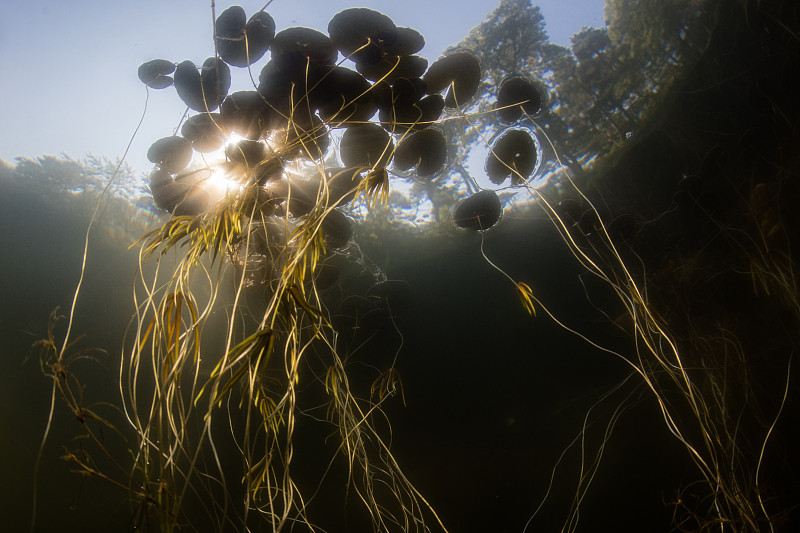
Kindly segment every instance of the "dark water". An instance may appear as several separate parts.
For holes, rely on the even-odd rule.
[[[397,308],[396,330],[382,321],[377,338],[355,358],[381,369],[391,361],[402,333],[403,343],[397,365],[403,383],[406,407],[394,398],[386,410],[392,425],[392,450],[407,477],[414,482],[451,532],[521,532],[543,496],[560,455],[581,429],[588,409],[619,383],[623,386],[592,410],[586,448],[595,453],[615,409],[627,399],[582,505],[577,531],[673,531],[675,502],[684,488],[687,501],[699,476],[684,450],[667,431],[655,400],[633,377],[620,359],[594,348],[541,315],[533,319],[523,311],[511,284],[480,256],[480,235],[464,232],[417,239],[389,232],[375,236],[356,234],[363,254],[391,279],[406,281],[408,290]],[[757,290],[746,268],[746,253],[720,226],[737,228],[745,212],[742,194],[761,183],[778,188],[770,202],[791,250],[800,240],[797,208],[800,197],[800,98],[783,76],[800,68],[799,10],[786,2],[751,2],[721,14],[706,52],[636,140],[605,163],[588,190],[612,214],[632,214],[645,221],[631,246],[641,260],[636,272],[647,272],[651,294],[681,343],[692,343],[692,332],[713,331],[713,324],[734,328],[747,361],[753,399],[769,423],[779,407],[788,360],[798,346],[797,321],[778,291]],[[45,198],[3,180],[0,201],[2,306],[0,312],[0,470],[3,474],[2,520],[6,531],[26,531],[31,512],[34,462],[49,410],[52,381],[43,376],[35,357],[22,363],[31,344],[45,335],[48,315],[57,306],[66,313],[77,282],[88,215],[55,198]],[[517,280],[526,281],[554,314],[601,345],[631,354],[632,340],[609,323],[621,313],[610,294],[573,260],[547,218],[535,211],[520,218],[508,217],[485,236],[485,254]],[[109,350],[98,363],[79,363],[76,369],[85,385],[85,401],[119,402],[118,373],[125,331],[132,315],[136,252],[98,230],[90,241],[85,282],[76,309],[75,332],[87,335],[81,345]],[[80,478],[61,457],[65,448],[80,447],[78,423],[56,397],[54,422],[39,466],[37,531],[119,531],[129,529],[132,511],[124,493],[97,479]],[[792,532],[796,517],[798,389],[792,376],[786,403],[768,447],[759,482],[768,488],[770,510],[783,514],[775,529]],[[527,531],[560,531],[577,489],[580,446],[571,448],[560,461],[550,497]],[[341,485],[331,481],[324,486],[318,512],[330,517],[331,531],[341,531]],[[309,422],[298,419],[297,456],[310,457],[330,447]],[[297,479],[311,482],[321,466],[311,459],[298,468]],[[369,528],[351,517],[348,532]],[[239,459],[230,449],[231,465]]]
[[[539,501],[544,485],[530,480],[546,480],[563,448],[579,431],[585,411],[604,391],[624,378],[628,371],[612,357],[587,348],[585,343],[549,322],[524,315],[512,289],[480,256],[477,235],[462,235],[458,241],[384,242],[373,250],[376,257],[388,257],[390,277],[405,280],[412,289],[396,320],[405,342],[398,365],[408,406],[392,405],[387,409],[392,421],[395,453],[407,476],[418,484],[452,531],[519,531],[527,519],[531,501]],[[2,362],[4,469],[15,488],[3,498],[17,531],[25,528],[31,503],[33,463],[49,409],[50,387],[34,358],[21,364],[31,343],[45,334],[48,314],[58,304],[66,312],[78,274],[86,217],[71,217],[64,213],[39,216],[40,199],[20,195],[2,207],[3,221],[25,230],[6,234],[4,247],[20,253],[3,266],[4,292]],[[613,519],[620,531],[646,522],[669,523],[669,511],[661,502],[662,495],[673,489],[674,467],[685,467],[678,448],[669,441],[652,400],[635,401],[619,425],[596,480],[597,487],[614,486],[614,494],[598,489],[583,510],[586,522],[605,523],[614,508],[626,507],[626,517]],[[117,401],[117,373],[124,332],[133,306],[130,288],[136,266],[134,253],[99,236],[90,242],[86,282],[77,305],[75,331],[86,334],[80,345],[107,347],[109,355],[99,355],[102,365],[87,363],[72,369],[85,379],[86,400]],[[40,465],[38,531],[120,530],[127,527],[130,512],[122,494],[96,479],[80,479],[60,457],[66,447],[75,446],[79,426],[57,397],[54,424]],[[485,251],[496,263],[537,282],[537,295],[550,303],[553,312],[590,331],[601,318],[584,300],[579,267],[566,255],[548,221],[515,222],[486,238]],[[389,332],[362,359],[377,366],[387,364],[398,339]],[[559,472],[567,479],[578,474],[567,460]],[[555,510],[552,517],[543,514],[539,520],[555,524],[561,517]],[[557,500],[569,494],[569,484],[550,497]],[[671,459],[664,462],[665,447]]]

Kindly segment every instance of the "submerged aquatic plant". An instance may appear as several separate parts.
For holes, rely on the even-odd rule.
[[[361,504],[363,520],[375,531],[429,531],[447,528],[393,457],[385,402],[407,399],[396,364],[403,342],[390,299],[368,294],[354,331],[377,316],[391,327],[401,343],[388,368],[374,368],[365,383],[354,372],[353,356],[371,341],[338,326],[323,280],[344,258],[357,256],[349,207],[360,202],[366,211],[388,206],[393,180],[405,174],[428,186],[448,165],[446,137],[438,128],[443,114],[472,128],[488,150],[486,170],[491,182],[527,191],[553,223],[565,245],[584,269],[609,287],[631,322],[632,354],[609,350],[556,317],[536,295],[536,283],[513,278],[487,256],[482,245],[502,218],[503,204],[495,190],[474,191],[452,208],[452,220],[459,229],[480,231],[482,257],[510,281],[524,311],[538,320],[548,319],[629,365],[632,380],[657,400],[665,426],[685,448],[702,477],[702,502],[692,509],[683,497],[674,506],[690,514],[701,529],[755,530],[774,523],[758,484],[762,456],[780,412],[766,426],[755,463],[740,447],[715,369],[686,356],[647,293],[646,282],[605,217],[561,162],[559,151],[536,120],[547,111],[543,86],[517,73],[501,82],[495,111],[503,128],[492,142],[465,111],[482,81],[480,60],[468,50],[456,50],[430,65],[416,54],[425,42],[416,30],[396,26],[387,16],[365,8],[343,10],[330,21],[328,35],[306,28],[277,29],[264,9],[247,19],[243,9],[233,6],[214,18],[216,51],[200,66],[157,59],[141,65],[138,76],[152,90],[175,86],[179,98],[193,111],[178,134],[154,142],[147,155],[156,166],[149,181],[155,203],[171,217],[138,241],[140,266],[135,291],[137,306],[120,372],[124,414],[134,434],[133,465],[112,478],[75,453],[69,457],[82,471],[125,487],[134,503],[134,527],[157,522],[163,531],[191,530],[208,521],[218,530],[263,527],[274,530],[330,528],[316,510],[328,478],[344,471],[345,494],[337,494],[349,517],[351,500]],[[787,300],[797,308],[797,292],[789,252],[771,253],[777,221],[755,207],[760,229],[750,270],[755,287],[766,292],[787,289]],[[41,341],[43,368],[76,416],[92,415],[75,398],[68,371],[70,342],[57,351],[51,327],[47,341]],[[582,455],[580,479],[563,531],[576,530],[582,502],[630,393],[609,416],[601,444],[591,460]],[[561,208],[550,190],[534,187],[532,181],[542,163],[541,138],[550,147],[561,182],[584,210],[579,218]],[[231,67],[250,69],[268,50],[271,56],[251,90],[229,93]],[[308,483],[305,462],[318,452],[326,459],[315,483]],[[590,412],[575,443],[585,444]]]
[[[368,9],[347,9],[332,18],[327,35],[304,27],[275,31],[264,10],[246,22],[242,8],[232,7],[216,17],[217,54],[206,60],[199,72],[193,64],[154,60],[140,66],[140,77],[151,89],[167,88],[172,74],[179,98],[200,114],[190,116],[178,136],[166,137],[153,143],[147,155],[156,166],[149,181],[156,205],[173,214],[169,220],[140,239],[140,274],[136,290],[138,304],[130,350],[122,364],[121,381],[126,416],[139,438],[134,454],[136,473],[151,490],[138,520],[156,519],[166,531],[195,527],[197,519],[186,510],[198,507],[222,529],[264,521],[276,532],[299,522],[317,528],[313,502],[331,467],[343,457],[347,465],[347,492],[363,503],[374,531],[427,531],[439,518],[399,468],[376,418],[392,396],[406,401],[396,365],[380,370],[369,387],[360,392],[350,376],[348,354],[341,353],[341,333],[333,325],[316,275],[349,244],[352,232],[340,208],[359,200],[368,208],[387,204],[390,186],[389,165],[395,150],[392,134],[398,135],[406,160],[411,161],[428,146],[403,140],[438,120],[446,100],[440,93],[455,83],[443,69],[442,87],[426,90],[421,78],[427,62],[415,55],[425,41],[413,29],[396,27],[388,17]],[[296,441],[309,438],[294,431],[299,419],[309,416],[303,398],[311,392],[327,395],[327,416],[321,420],[323,435],[332,429],[340,442],[316,488],[300,486],[295,479]],[[249,68],[267,48],[272,56],[252,90],[228,94],[229,66]],[[219,448],[233,446],[241,456],[242,471],[231,473]],[[344,169],[333,164],[331,130],[341,129],[340,154]],[[336,62],[340,52],[356,63],[357,73]],[[220,289],[234,266],[232,295]],[[223,337],[215,314],[225,312]],[[156,264],[151,280],[145,275],[148,262]],[[460,88],[455,96],[468,99],[470,88]],[[381,123],[369,121],[380,110]],[[313,370],[321,364],[324,378]],[[431,175],[430,164],[419,170]]]
[[[528,187],[553,223],[572,254],[588,272],[603,281],[615,294],[633,326],[631,333],[635,341],[635,352],[628,354],[605,349],[577,332],[572,331],[595,346],[613,354],[628,365],[639,382],[657,401],[666,427],[685,449],[703,479],[690,489],[705,495],[693,507],[680,498],[674,504],[683,515],[675,524],[681,530],[705,530],[760,531],[765,527],[773,531],[782,514],[767,510],[759,477],[765,450],[785,405],[791,374],[791,356],[785,370],[785,386],[778,400],[779,408],[772,418],[764,421],[755,434],[746,437],[758,439],[754,450],[745,446],[739,427],[745,408],[728,399],[734,395],[755,395],[747,378],[736,384],[727,379],[728,361],[723,361],[716,366],[696,362],[713,355],[696,346],[687,353],[680,349],[668,323],[659,315],[643,286],[647,279],[636,276],[618,247],[623,243],[620,227],[605,223],[599,211],[558,159],[562,179],[587,208],[580,222],[549,199],[544,191]],[[594,477],[596,466],[584,473],[582,465],[578,494],[564,526],[564,531],[573,531],[577,527],[582,497]],[[796,288],[775,264],[758,271],[770,271],[774,279],[784,280],[781,286],[786,295],[796,294]],[[521,298],[529,311],[530,289],[516,284]],[[604,445],[616,421],[623,401],[609,420]],[[736,344],[736,336],[729,332],[721,338],[726,342]],[[556,150],[543,128],[536,127],[557,155]],[[544,308],[545,313],[566,329],[571,330]],[[510,169],[517,174],[521,184],[527,183],[515,169]],[[579,223],[588,218],[592,221],[590,227]],[[537,123],[523,111],[531,123]],[[602,456],[602,446],[597,459]]]

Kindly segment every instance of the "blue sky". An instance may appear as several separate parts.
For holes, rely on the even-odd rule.
[[[0,22],[0,158],[13,165],[15,156],[59,155],[65,153],[79,160],[89,153],[114,157],[122,154],[140,118],[145,100],[145,89],[135,74],[141,62],[160,57],[178,62],[188,59],[198,64],[213,53],[210,0],[139,0],[132,2],[109,0],[31,0],[6,3]],[[278,30],[293,26],[306,26],[325,31],[331,16],[348,7],[369,7],[389,15],[397,25],[414,27],[426,37],[426,47],[419,53],[433,62],[447,46],[457,43],[497,5],[497,0],[307,0],[276,0],[266,9],[274,17]],[[172,88],[150,92],[147,114],[126,160],[140,173],[151,169],[144,154],[154,140],[172,133],[185,109]],[[585,25],[597,27],[603,25],[602,0],[544,0],[539,2],[552,42],[568,45],[570,35]],[[248,16],[262,7],[267,0],[233,2],[217,1],[217,14],[235,3],[243,6]],[[235,69],[232,90],[250,89],[246,70]],[[264,61],[256,63],[255,78]]]

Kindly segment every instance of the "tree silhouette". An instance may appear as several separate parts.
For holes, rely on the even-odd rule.
[[[709,34],[706,30],[709,13],[699,10],[693,0],[608,0],[604,9],[608,28],[585,27],[571,38],[570,49],[550,43],[540,9],[528,0],[501,0],[499,6],[461,42],[447,51],[468,48],[481,60],[483,75],[477,98],[449,116],[443,125],[450,147],[449,156],[453,171],[470,183],[471,179],[465,161],[481,136],[488,140],[500,127],[493,112],[500,81],[512,74],[521,74],[544,84],[549,94],[549,107],[537,121],[555,143],[560,160],[576,174],[582,174],[587,163],[608,154],[626,141],[635,125],[640,126],[654,109],[670,85],[674,84],[683,68],[693,63],[706,47]],[[470,122],[458,118],[465,115]]]
[[[476,55],[481,62],[482,76],[476,98],[450,114],[442,124],[450,149],[448,156],[452,167],[469,185],[472,181],[466,165],[466,159],[476,144],[491,136],[498,123],[494,111],[498,90],[503,79],[512,74],[520,74],[535,80],[552,80],[554,69],[569,59],[569,50],[550,43],[544,27],[544,19],[538,6],[532,5],[530,0],[501,0],[499,6],[461,42],[445,51],[446,54],[459,49],[467,49]],[[468,120],[460,118],[466,115]]]

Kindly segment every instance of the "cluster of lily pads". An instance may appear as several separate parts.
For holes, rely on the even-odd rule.
[[[390,174],[428,182],[447,171],[448,146],[444,132],[437,124],[446,110],[458,110],[473,101],[483,78],[478,57],[468,50],[456,50],[431,63],[417,54],[424,46],[424,37],[414,29],[396,26],[388,16],[367,8],[349,8],[332,17],[327,33],[296,26],[277,32],[273,18],[263,10],[247,19],[243,7],[233,5],[218,16],[215,26],[216,53],[199,67],[187,60],[177,64],[161,58],[141,64],[138,77],[152,89],[173,87],[190,110],[197,111],[182,124],[180,134],[159,139],[148,150],[147,158],[157,166],[149,178],[155,205],[176,215],[199,215],[209,210],[233,183],[245,188],[264,216],[302,217],[321,204],[334,214],[363,191],[368,202],[387,199]],[[498,185],[510,178],[514,186],[532,175],[537,162],[536,144],[527,130],[510,128],[495,140],[485,165],[490,180]],[[541,111],[545,99],[540,85],[519,74],[505,79],[498,90],[497,117],[500,124],[513,125],[523,114],[534,115]],[[495,191],[484,191],[460,201],[452,213],[458,227],[485,230],[499,220],[502,209]],[[269,51],[270,58],[261,70],[255,89],[230,93],[231,67],[249,68]],[[354,70],[342,65],[345,59],[354,63]],[[332,130],[342,130],[332,143]],[[337,227],[346,228],[343,215]],[[335,240],[346,242],[347,234]],[[226,180],[212,179],[221,174]]]

